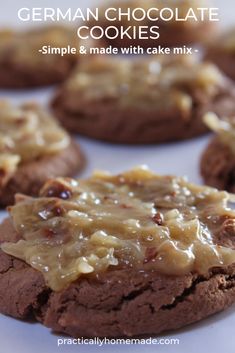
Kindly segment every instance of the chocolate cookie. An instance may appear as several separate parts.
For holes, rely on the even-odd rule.
[[[113,177],[106,174],[97,174],[86,180],[79,181],[64,179],[50,180],[42,189],[39,198],[17,197],[15,206],[9,208],[9,218],[4,221],[0,227],[0,312],[21,319],[33,317],[55,331],[68,334],[75,337],[84,336],[112,337],[157,334],[163,331],[175,329],[200,320],[225,308],[235,302],[235,212],[226,206],[230,198],[227,193],[208,188],[190,184],[183,179],[169,176],[163,177],[158,176],[145,169],[138,169]]]
[[[201,174],[206,184],[210,185],[217,188],[227,190],[231,192],[235,192],[235,123],[235,118],[226,119],[220,120],[214,115],[208,114],[206,118],[207,123],[210,128],[216,132],[216,136],[212,138],[209,144],[206,148],[202,156],[201,161]]]
[[[58,54],[43,54],[41,50],[45,46],[60,48],[69,46],[78,48],[78,38],[76,34],[76,30],[60,26],[50,26],[27,31],[14,33],[4,31],[0,32],[0,88],[21,88],[34,87],[54,84],[62,81],[67,77],[71,70],[77,62],[78,58],[78,54],[66,54],[62,56]]]
[[[235,28],[232,29],[225,33],[216,40],[213,41],[209,46],[206,53],[206,59],[208,59],[212,61],[227,75],[234,80],[235,80]]]
[[[34,104],[27,104],[18,108],[16,108],[4,101],[0,101],[0,205],[3,206],[13,203],[15,193],[26,193],[30,195],[37,195],[40,188],[48,178],[59,176],[71,176],[80,170],[83,164],[83,157],[79,145],[72,140],[69,136],[57,123],[50,115]]]
[[[99,23],[92,21],[90,23],[90,27],[99,26],[103,28],[105,32],[105,39],[108,44],[117,47],[141,46],[144,48],[155,47],[159,45],[166,46],[177,46],[203,42],[205,37],[206,32],[207,38],[214,32],[215,28],[214,22],[210,22],[208,16],[205,11],[204,20],[195,21],[192,16],[185,21],[177,21],[174,15],[177,7],[178,18],[185,18],[190,9],[194,10],[195,15],[199,17],[199,8],[208,8],[208,1],[202,0],[179,0],[175,1],[169,0],[129,0],[122,2],[115,0],[104,7],[100,9]],[[163,8],[169,9],[163,12],[163,18],[173,19],[164,21],[161,17],[160,13]],[[97,30],[97,34],[100,35],[100,30]],[[126,14],[129,12],[128,16],[118,14]],[[107,13],[109,8],[113,9]],[[115,26],[118,30],[118,33],[114,28]]]
[[[94,57],[81,64],[78,69],[74,71],[70,78],[57,93],[52,102],[52,107],[55,114],[61,122],[69,131],[79,133],[94,138],[117,143],[157,143],[191,138],[207,132],[207,128],[202,120],[202,116],[208,111],[229,115],[234,114],[235,108],[235,93],[233,84],[221,74],[216,67],[209,63],[202,63],[188,57],[160,57],[156,59],[147,59],[131,60],[122,58]]]

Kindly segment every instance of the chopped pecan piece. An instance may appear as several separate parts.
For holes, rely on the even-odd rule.
[[[72,190],[69,186],[69,185],[64,183],[59,180],[52,180],[54,181],[49,181],[41,191],[41,196],[50,197],[56,197],[61,199],[66,200],[70,198],[72,194]]]
[[[156,258],[157,252],[157,248],[155,247],[148,247],[145,252],[144,264],[148,263],[155,258]]]
[[[157,212],[152,218],[152,219],[156,224],[160,226],[163,225],[163,215],[159,212]]]
[[[225,220],[223,224],[222,225],[222,229],[221,231],[223,236],[235,236],[235,219],[234,219],[228,218],[230,219]]]

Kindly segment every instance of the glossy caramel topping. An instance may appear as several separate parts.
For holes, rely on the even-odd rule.
[[[70,138],[67,134],[48,113],[44,111],[34,104],[27,104],[20,107],[15,107],[4,101],[0,101],[0,184],[4,184],[15,171],[19,164],[31,161],[44,156],[57,153],[68,146],[70,142]]]
[[[122,107],[127,107],[131,106],[143,108],[147,110],[156,109],[176,108],[184,113],[185,116],[190,116],[190,112],[193,106],[194,95],[199,93],[206,99],[214,96],[221,90],[221,86],[224,82],[223,76],[215,66],[209,63],[204,63],[198,62],[194,59],[184,56],[179,58],[173,57],[165,57],[161,56],[156,59],[150,59],[130,60],[122,57],[117,59],[106,57],[99,57],[88,60],[79,66],[66,84],[65,89],[68,93],[68,97],[74,97],[74,104],[78,105],[77,96],[81,97],[81,101],[112,101]],[[71,98],[68,104],[72,104],[72,98]]]
[[[193,185],[181,178],[155,175],[145,168],[138,168],[117,176],[99,173],[86,180],[60,179],[48,181],[42,190],[39,198],[20,198],[19,202],[9,210],[14,227],[22,239],[16,243],[2,243],[3,251],[25,261],[36,269],[42,272],[48,285],[54,290],[61,290],[82,275],[95,274],[109,270],[124,268],[151,269],[167,274],[179,276],[193,271],[204,275],[211,267],[227,265],[235,262],[235,250],[216,245],[214,237],[220,230],[224,220],[235,219],[235,213],[227,205],[229,195],[225,192],[220,192],[215,189]]]

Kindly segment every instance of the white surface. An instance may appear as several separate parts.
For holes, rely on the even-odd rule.
[[[118,353],[124,350],[129,353],[134,351],[139,352],[194,353],[199,352],[204,353],[209,352],[218,353],[222,352],[229,353],[235,352],[235,340],[234,335],[235,317],[234,307],[222,313],[170,335],[162,337],[179,338],[180,345],[150,346],[106,346],[102,347],[90,346],[63,346],[57,347],[57,336],[51,334],[49,330],[39,324],[31,324],[0,316],[0,353],[40,353],[71,352],[90,353],[99,351]],[[182,143],[157,146],[139,147],[119,146],[92,141],[84,138],[79,139],[88,160],[83,176],[87,175],[94,169],[105,169],[115,173],[128,169],[139,164],[148,164],[150,168],[159,173],[187,175],[192,182],[201,182],[198,169],[198,165],[201,153],[210,137],[205,137]],[[17,9],[24,6],[42,7],[47,6],[55,6],[65,8],[72,6],[76,7],[89,6],[93,1],[53,0],[9,0],[1,3],[0,20],[0,25],[20,25],[17,21]],[[53,90],[47,89],[45,90],[36,90],[32,92],[12,93],[0,91],[0,98],[6,97],[11,98],[16,102],[21,102],[28,99],[35,99],[44,104],[49,100]],[[217,0],[216,4],[220,6],[222,25],[230,25],[234,20],[234,0]],[[0,212],[0,219],[4,216],[4,212]],[[99,5],[102,1],[96,1]]]

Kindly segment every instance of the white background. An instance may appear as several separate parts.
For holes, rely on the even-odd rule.
[[[31,324],[0,316],[0,353],[46,353],[63,352],[70,353],[79,351],[81,353],[90,352],[120,352],[124,350],[128,352],[149,352],[184,353],[209,352],[218,353],[222,352],[229,353],[235,353],[235,339],[234,335],[235,321],[234,307],[213,317],[174,333],[162,337],[174,337],[180,339],[180,346],[111,346],[101,347],[89,346],[66,346],[57,348],[57,336],[50,333],[48,329],[38,324]],[[88,175],[94,169],[104,169],[113,172],[119,172],[140,164],[146,164],[156,172],[166,174],[187,175],[191,182],[201,182],[198,167],[200,156],[210,137],[204,137],[185,142],[158,146],[133,147],[112,145],[83,138],[78,138],[87,157],[88,162],[82,176]],[[28,26],[27,22],[23,24],[17,18],[17,10],[22,7],[60,7],[61,9],[83,7],[89,7],[94,1],[90,0],[19,0],[1,0],[0,9],[0,26]],[[48,102],[54,89],[44,89],[25,92],[12,92],[0,91],[0,98],[11,98],[15,103],[34,99],[44,104]],[[235,0],[217,0],[214,4],[220,8],[221,26],[228,26],[235,23]],[[104,1],[95,1],[99,6]],[[4,213],[0,211],[0,218],[4,217]]]

